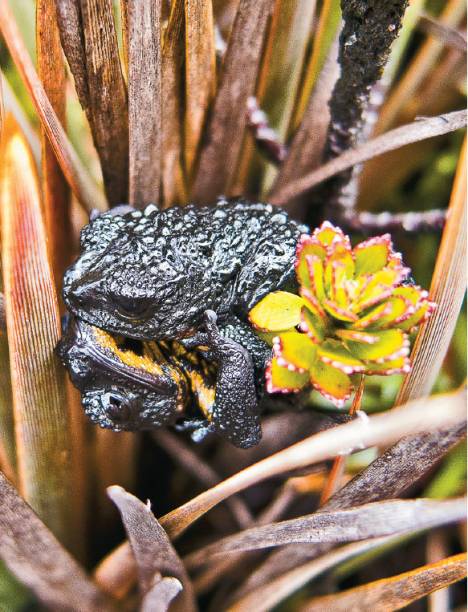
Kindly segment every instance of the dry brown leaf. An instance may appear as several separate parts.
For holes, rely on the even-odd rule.
[[[405,437],[387,450],[364,470],[330,498],[320,511],[328,511],[348,508],[379,500],[395,498],[401,495],[417,482],[431,469],[457,444],[466,436],[466,423],[455,426],[448,427],[429,433],[422,433],[412,437]],[[315,544],[288,546],[273,552],[268,558],[248,579],[237,591],[238,596],[257,588],[277,576],[281,575],[306,561],[324,554],[331,545]]]
[[[184,52],[184,0],[174,0],[171,5],[171,10],[167,26],[164,35],[162,62],[163,76],[163,108],[162,136],[163,166],[162,173],[164,202],[165,208],[174,204],[185,204],[187,200],[185,181],[182,165],[182,106],[181,102],[182,94],[182,79]]]
[[[185,112],[185,159],[188,176],[191,176],[207,111],[216,90],[215,40],[213,26],[213,12],[211,0],[185,0],[185,36],[186,40],[185,57],[186,107]]]
[[[48,141],[46,131],[42,127],[41,132],[42,154],[42,189],[46,228],[48,238],[52,264],[57,288],[61,286],[64,269],[70,263],[71,229],[69,203],[70,194],[69,189],[51,146]],[[56,9],[54,0],[38,0],[36,6],[36,42],[38,75],[42,82],[46,94],[62,125],[65,125],[66,85],[66,75],[57,21]]]
[[[86,70],[89,95],[89,106],[88,115],[95,144],[100,158],[107,197],[111,205],[126,202],[128,197],[128,154],[129,150],[127,92],[121,69],[117,39],[113,17],[112,0],[80,0],[81,16],[83,27]]]
[[[436,310],[426,324],[420,329],[412,351],[412,370],[405,378],[397,399],[397,403],[402,403],[414,398],[424,396],[430,393],[441,367],[450,343],[466,290],[466,224],[467,220],[466,205],[466,182],[467,178],[466,159],[466,150],[467,146],[465,138],[458,164],[449,205],[447,221],[443,233],[442,240],[438,253],[430,291],[430,299],[437,304]]]
[[[427,14],[423,14],[421,17],[418,25],[422,30],[440,40],[446,45],[450,46],[466,54],[467,48],[467,41],[466,34],[438,20]]]
[[[230,185],[235,173],[246,125],[247,99],[253,94],[263,45],[263,41],[269,15],[273,4],[273,0],[258,0],[254,2],[247,0],[240,0],[239,6],[225,57],[220,85],[216,96],[212,113],[207,130],[206,144],[200,154],[200,161],[191,196],[198,202],[210,202],[219,195],[228,193]]]
[[[194,600],[192,587],[183,564],[171,543],[166,533],[152,513],[150,507],[142,502],[119,486],[114,486],[107,489],[109,496],[119,509],[135,558],[138,570],[139,583],[142,594],[146,595],[153,586],[158,575],[178,578],[183,586],[181,597],[184,602],[183,609],[187,611],[195,610],[196,606]]]
[[[388,412],[370,417],[368,421],[355,420],[312,436],[248,467],[188,502],[160,519],[161,524],[173,540],[177,537],[203,514],[222,501],[239,492],[270,477],[285,473],[297,468],[307,466],[334,457],[341,452],[351,453],[353,449],[390,444],[406,435],[462,423],[465,418],[465,391],[461,390],[451,394],[441,395],[419,402],[414,402]],[[95,574],[97,580],[105,591],[120,580],[126,582],[132,570],[127,548],[128,544],[124,543],[102,561]],[[128,561],[122,571],[117,560],[123,557]],[[424,409],[424,420],[421,419],[421,409]]]
[[[384,612],[398,610],[427,595],[434,591],[447,586],[462,579],[466,576],[466,554],[459,554],[435,563],[423,566],[408,572],[373,582],[339,593],[322,597],[314,598],[301,607],[302,612],[346,612]]]
[[[65,177],[80,203],[89,211],[93,209],[105,210],[106,206],[105,198],[85,169],[67,137],[65,132],[45,92],[22,40],[7,0],[0,0],[0,31],[4,38],[14,62],[20,73],[30,94],[36,110]]]
[[[159,203],[161,178],[162,83],[161,56],[161,0],[128,0],[128,98],[129,130],[129,203],[138,208],[143,208],[150,203]]]
[[[315,170],[289,183],[275,193],[271,200],[275,204],[282,204],[300,195],[333,176],[358,164],[392,150],[402,147],[411,143],[446,134],[466,126],[466,111],[456,111],[454,112],[419,120],[401,127],[397,128],[368,141],[355,149],[349,150]]]
[[[314,579],[337,565],[354,557],[376,549],[398,539],[400,536],[393,537],[375,538],[343,546],[305,564],[296,566],[291,570],[281,573],[273,580],[252,590],[247,594],[234,601],[228,608],[228,612],[245,612],[252,610],[259,612],[265,612],[273,608],[289,596]]]
[[[208,562],[213,555],[254,550],[294,543],[338,543],[406,533],[463,520],[466,515],[466,499],[437,501],[423,499],[382,501],[343,510],[316,513],[289,520],[248,529],[222,539],[189,555],[184,560],[188,569],[194,569]]]
[[[109,612],[115,608],[105,598],[104,594],[89,580],[84,571],[61,545],[9,483],[2,473],[0,473],[0,556],[12,573],[34,593],[40,602],[52,610],[76,612]]]

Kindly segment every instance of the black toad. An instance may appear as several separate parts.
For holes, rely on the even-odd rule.
[[[263,371],[271,350],[253,331],[248,322],[248,311],[268,293],[295,285],[294,264],[297,240],[309,229],[290,219],[285,212],[266,204],[256,204],[221,199],[214,208],[174,207],[160,212],[153,204],[142,211],[125,211],[121,208],[99,216],[81,231],[81,256],[65,273],[63,295],[67,307],[77,318],[113,334],[141,341],[177,341],[189,351],[195,350],[216,368],[215,400],[209,422],[195,424],[196,429],[213,429],[241,448],[257,444],[261,434],[258,403],[263,390]],[[111,426],[114,420],[117,429],[135,428],[135,414],[129,427],[114,406],[106,418],[105,426]],[[174,422],[173,415],[140,423],[142,428]],[[173,397],[175,387],[169,382],[158,389],[161,396]]]

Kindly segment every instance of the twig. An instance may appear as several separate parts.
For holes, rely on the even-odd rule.
[[[441,229],[444,225],[447,215],[447,211],[443,209],[432,209],[434,210],[399,213],[392,213],[387,211],[379,213],[345,211],[342,216],[337,219],[341,226],[346,229],[365,232],[381,232],[404,231],[410,233],[415,233],[423,231],[436,231]]]
[[[280,141],[277,132],[270,127],[267,115],[259,106],[256,97],[250,96],[247,102],[247,124],[252,133],[258,148],[264,153],[268,160],[277,165],[284,161],[288,153],[288,148]]]

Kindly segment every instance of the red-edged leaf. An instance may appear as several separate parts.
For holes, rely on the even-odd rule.
[[[249,318],[252,324],[258,329],[265,331],[283,331],[296,326],[301,322],[301,312],[304,302],[302,298],[294,294],[283,291],[276,291],[265,296],[249,313]]]
[[[317,360],[310,370],[310,381],[316,390],[338,407],[342,407],[351,396],[353,389],[352,383],[348,375],[334,367],[324,363],[320,360]]]
[[[310,338],[305,334],[293,332],[283,333],[274,340],[273,347],[274,354],[277,359],[278,365],[285,367],[293,366],[297,371],[304,371],[309,369],[315,360],[316,354],[316,346]]]
[[[283,393],[296,392],[302,389],[309,382],[309,376],[307,372],[298,372],[293,368],[283,367],[278,364],[278,360],[275,356],[267,366],[265,374],[267,393],[274,393],[279,392]]]
[[[392,242],[389,234],[375,237],[360,243],[354,248],[354,252],[356,265],[356,276],[377,272],[385,267],[392,251]]]

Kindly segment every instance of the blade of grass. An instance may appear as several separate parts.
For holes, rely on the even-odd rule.
[[[337,61],[338,47],[338,37],[332,44],[322,70],[317,79],[316,86],[302,115],[302,120],[294,136],[286,159],[281,166],[269,196],[269,201],[274,201],[278,193],[296,179],[313,170],[321,164],[330,118],[330,114],[328,104],[332,91],[339,74],[339,66]],[[291,211],[292,201],[286,207]]]
[[[294,543],[345,542],[384,536],[429,528],[435,525],[447,524],[463,520],[466,513],[466,500],[462,498],[438,501],[420,499],[414,500],[397,500],[377,502],[348,509],[328,512],[323,511],[289,520],[248,529],[219,540],[188,555],[183,561],[189,569],[194,569],[206,563],[212,555],[254,550]]]
[[[184,51],[184,0],[174,0],[171,6],[171,10],[167,26],[164,35],[162,62],[163,76],[163,109],[162,135],[163,165],[162,174],[164,202],[165,208],[174,204],[184,204],[187,200],[185,181],[182,165],[182,86],[181,82],[182,78]]]
[[[466,554],[462,553],[445,559],[441,561],[423,566],[408,572],[373,582],[335,594],[311,599],[300,609],[304,612],[321,612],[325,610],[332,612],[347,612],[354,609],[367,610],[383,609],[388,610],[397,610],[403,608],[437,590],[460,580],[466,576]]]
[[[213,25],[213,9],[211,0],[185,0],[185,72],[186,94],[185,125],[185,160],[188,176],[191,176],[206,115],[212,99],[216,90],[216,76],[215,43]]]
[[[259,0],[255,2],[240,0],[236,18],[230,38],[224,62],[222,75],[211,118],[207,130],[207,143],[200,153],[200,161],[191,195],[198,202],[208,202],[221,194],[229,192],[229,188],[235,172],[243,140],[246,123],[247,99],[253,94],[263,45],[263,41],[269,15],[273,4],[273,0]]]
[[[465,391],[461,390],[453,394],[435,396],[423,402],[415,402],[383,414],[371,416],[364,426],[359,419],[314,435],[248,467],[171,512],[160,519],[161,524],[173,539],[179,536],[196,520],[213,507],[225,499],[243,490],[268,478],[335,457],[340,452],[350,452],[354,449],[389,444],[409,433],[435,430],[444,426],[464,422],[465,412]],[[121,576],[118,559],[129,555],[124,551],[129,545],[125,543],[108,556],[97,569],[95,575],[98,582],[106,590],[106,584],[116,584],[116,573],[125,582],[132,563],[127,563]],[[421,410],[424,405],[425,420],[421,420]]]
[[[448,218],[444,229],[431,284],[430,299],[438,305],[436,311],[426,324],[420,329],[412,351],[412,370],[405,378],[397,399],[397,403],[402,403],[417,397],[424,397],[430,393],[440,369],[451,340],[466,289],[466,180],[467,176],[466,165],[466,150],[467,146],[465,138],[459,160],[448,210]]]
[[[64,269],[70,262],[70,236],[71,230],[69,204],[69,189],[49,141],[45,130],[42,126],[41,133],[42,155],[42,189],[46,227],[55,281],[58,289],[61,285]],[[61,46],[54,0],[38,0],[36,6],[36,44],[38,76],[42,82],[46,94],[61,124],[65,125],[66,85],[66,77]]]
[[[74,507],[79,505],[75,483],[80,480],[73,468],[79,464],[73,456],[71,417],[67,403],[64,372],[53,351],[60,335],[60,319],[56,292],[47,250],[47,243],[36,170],[26,142],[11,117],[6,127],[3,148],[3,162],[0,187],[4,287],[13,397],[19,484],[22,494],[61,541],[73,547],[82,536],[82,525]]]
[[[13,574],[24,584],[32,590],[41,603],[49,609],[58,610],[101,612],[114,610],[101,591],[88,579],[85,573],[20,496],[1,472],[0,475],[0,556]]]
[[[65,176],[80,203],[88,210],[96,209],[105,210],[106,206],[102,193],[89,176],[72,146],[49,101],[22,40],[6,0],[0,0],[0,31],[4,38],[13,59],[27,87],[35,106],[36,111],[43,125],[55,154]]]
[[[105,188],[109,202],[112,205],[128,201],[128,154],[129,150],[127,94],[121,68],[111,0],[80,0],[81,16],[83,26],[85,57],[89,98],[89,117],[94,140],[101,162]]]
[[[316,5],[315,1],[303,0],[293,3],[286,0],[276,0],[263,56],[256,94],[260,107],[267,115],[269,125],[278,135],[280,141],[286,141],[287,130],[298,91],[305,53],[311,34]],[[248,169],[248,182],[250,190],[259,189],[262,193],[270,186],[276,172],[272,165],[266,164],[263,156],[255,150],[251,139],[249,139],[250,147],[242,157],[240,166]]]
[[[138,208],[143,208],[151,202],[159,203],[161,176],[161,121],[162,117],[161,22],[161,0],[148,0],[144,3],[139,0],[128,0],[128,67],[129,73],[128,88],[129,108],[129,203]],[[125,122],[125,115],[120,119]]]
[[[179,579],[183,587],[181,598],[184,610],[191,611],[195,610],[195,605],[192,586],[182,562],[172,545],[166,533],[151,511],[150,506],[143,503],[120,487],[112,486],[107,489],[108,495],[117,507],[120,513],[137,563],[140,589],[144,595],[152,588],[156,575],[170,576]]]
[[[340,0],[324,0],[320,14],[313,41],[312,52],[306,70],[303,86],[294,113],[293,119],[291,123],[291,131],[296,131],[303,119],[306,107],[310,105],[310,97],[320,73],[324,67],[326,59],[330,53],[331,47],[336,36],[341,19]]]
[[[466,436],[465,423],[452,427],[445,427],[430,433],[424,433],[404,438],[387,450],[364,470],[330,498],[321,509],[326,511],[348,508],[380,500],[396,498],[415,485],[426,473],[437,465],[443,456]],[[258,568],[238,590],[239,596],[268,582],[273,578],[301,564],[305,561],[323,554],[331,547],[327,545],[309,545],[288,546],[272,553],[268,559]],[[424,496],[430,496],[428,491]]]
[[[389,151],[394,150],[409,144],[451,132],[466,126],[466,111],[455,111],[454,112],[415,121],[390,131],[375,138],[352,150],[347,151],[339,156],[302,177],[291,182],[275,193],[271,199],[273,204],[281,204],[305,192],[333,176],[356,165]]]

